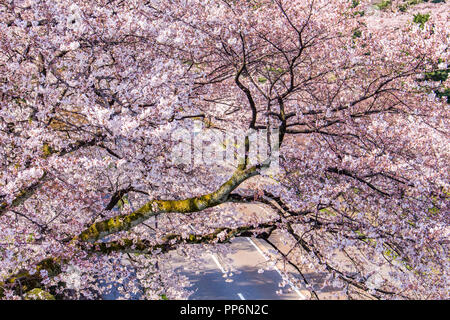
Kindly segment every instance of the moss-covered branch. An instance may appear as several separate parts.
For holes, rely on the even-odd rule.
[[[241,167],[236,170],[230,179],[223,184],[214,192],[204,195],[183,200],[152,200],[129,215],[121,215],[92,224],[89,228],[72,239],[83,242],[94,242],[108,235],[128,230],[153,216],[163,213],[175,212],[184,213],[197,212],[220,204],[229,200],[230,193],[238,187],[241,183],[249,178],[259,174],[260,168],[268,166],[271,162],[267,162],[262,165],[258,165],[246,169]],[[224,239],[228,239],[237,234],[241,234],[255,227],[250,226],[234,229],[220,228],[207,235],[194,235],[187,240],[177,235],[167,235],[164,243],[151,246],[148,242],[142,241],[136,243],[126,239],[121,242],[97,243],[93,247],[105,253],[116,251],[124,251],[149,252],[158,248],[166,252],[181,243],[194,243],[215,242],[220,232],[225,231]],[[47,258],[38,263],[36,268],[37,272],[32,274],[26,271],[19,272],[0,283],[0,298],[4,297],[5,290],[9,289],[22,296],[35,288],[41,288],[43,279],[40,273],[41,270],[46,270],[49,276],[55,276],[61,272],[61,261],[53,258]]]
[[[191,234],[186,238],[176,234],[170,234],[164,237],[163,242],[158,244],[153,244],[146,240],[121,239],[116,241],[93,243],[91,249],[92,251],[107,254],[112,252],[135,253],[151,253],[156,251],[162,253],[163,253],[176,249],[178,245],[182,244],[219,243],[227,242],[232,238],[238,236],[250,236],[253,229],[275,228],[275,224],[281,220],[277,220],[256,225],[243,226],[236,228],[218,228],[209,234],[201,235]]]
[[[27,291],[37,288],[41,288],[43,279],[40,271],[46,271],[49,277],[55,276],[61,273],[60,260],[52,258],[48,258],[43,260],[36,265],[36,272],[32,274],[25,270],[20,271],[16,274],[8,278],[4,282],[0,282],[0,299],[4,296],[6,290],[13,290],[15,294],[23,296]]]
[[[97,222],[93,224],[73,240],[78,240],[90,242],[94,242],[111,234],[128,230],[141,223],[153,216],[163,213],[175,212],[182,213],[189,213],[201,211],[207,208],[214,207],[227,201],[230,193],[240,185],[244,181],[249,178],[258,174],[261,166],[254,166],[247,169],[237,169],[229,180],[224,183],[214,192],[204,195],[181,200],[152,200],[130,214],[126,215],[121,215]]]

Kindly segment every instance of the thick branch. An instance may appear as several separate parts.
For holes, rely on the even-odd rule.
[[[116,241],[94,243],[91,251],[107,254],[113,252],[150,254],[149,253],[156,251],[163,253],[176,249],[177,245],[184,244],[217,243],[221,243],[229,241],[232,238],[238,236],[252,236],[251,231],[255,229],[274,228],[275,223],[281,221],[279,220],[256,225],[242,226],[234,229],[228,228],[218,228],[206,235],[200,235],[190,234],[188,238],[184,238],[180,235],[170,234],[164,237],[164,242],[159,244],[152,244],[146,240],[139,240],[123,239]]]
[[[238,169],[229,180],[223,184],[214,192],[204,195],[181,200],[152,200],[148,202],[140,208],[128,215],[122,215],[94,223],[88,229],[84,231],[78,236],[74,240],[93,242],[114,233],[128,230],[138,225],[151,217],[164,213],[174,212],[183,213],[189,213],[201,211],[207,208],[214,207],[227,201],[230,193],[239,186],[242,182],[251,177],[259,174],[261,167],[269,165],[266,162],[265,164],[251,167],[245,170]]]
[[[61,272],[60,261],[56,259],[52,258],[48,258],[43,260],[36,265],[36,272],[33,274],[31,274],[27,271],[20,271],[16,274],[10,277],[3,282],[0,282],[0,299],[4,296],[6,288],[12,290],[17,294],[21,294],[27,291],[31,290],[35,288],[40,288],[42,285],[43,278],[40,271],[46,271],[49,277],[55,276]]]

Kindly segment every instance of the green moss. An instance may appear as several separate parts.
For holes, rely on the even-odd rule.
[[[119,210],[123,210],[125,206],[125,205],[129,205],[128,195],[125,194],[118,202],[117,205],[119,209]]]
[[[403,1],[404,3],[398,6],[399,10],[402,12],[406,12],[408,8],[417,4],[424,2],[423,0],[406,0],[408,1]],[[427,3],[428,0],[426,0]]]
[[[26,240],[27,243],[32,243],[34,240],[34,234],[32,233],[30,234],[29,234]]]
[[[431,72],[425,73],[424,78],[423,80],[430,81],[434,81],[438,82],[438,81],[442,82],[446,81],[450,72],[450,69],[448,68],[446,69],[436,70]]]
[[[42,285],[42,278],[40,275],[40,270],[46,270],[50,278],[51,277],[61,273],[60,260],[52,258],[48,258],[43,260],[36,265],[36,271],[32,276],[27,270],[22,270],[7,279],[6,279],[4,283],[0,282],[0,298],[3,297],[4,293],[3,287],[5,282],[13,286],[14,291],[18,294],[29,290],[33,291],[33,289],[40,288]]]
[[[54,296],[47,292],[39,288],[36,288],[29,291],[24,295],[24,299],[27,300],[56,300]]]
[[[432,215],[434,215],[440,212],[440,209],[434,206],[430,208],[429,207],[428,212]]]
[[[430,13],[422,14],[419,13],[414,15],[413,22],[419,24],[419,26],[422,30],[423,29],[426,22],[430,19]]]
[[[384,0],[386,1],[382,1],[379,3],[375,4],[375,7],[379,9],[380,10],[384,10],[391,6],[391,1],[389,0]]]
[[[324,209],[319,210],[319,212],[327,214],[327,215],[336,216],[336,214],[332,209],[328,208],[324,208]]]
[[[264,83],[268,80],[264,77],[259,77],[258,80],[258,82],[263,83]]]
[[[61,271],[60,261],[53,258],[47,258],[38,263],[36,268],[38,272],[41,270],[45,270],[48,272],[49,276],[54,276],[60,273]]]
[[[121,225],[121,221],[120,217],[116,217],[112,218],[107,221],[107,225],[109,230],[112,230],[120,226]]]
[[[162,212],[171,212],[188,213],[200,211],[210,207],[216,206],[226,200],[230,192],[234,190],[241,183],[247,179],[259,173],[259,167],[255,166],[244,170],[238,169],[228,181],[223,184],[215,192],[198,197],[189,198],[184,200],[156,200],[150,201],[134,212],[128,215],[124,215],[97,222],[92,225],[78,236],[74,238],[83,241],[95,241],[107,235],[120,231],[125,231],[129,229],[150,217]]]
[[[361,30],[357,29],[355,31],[354,29],[353,36],[352,35],[353,39],[358,38],[360,38],[362,34]]]
[[[281,74],[285,72],[285,70],[281,68],[267,67],[269,68],[266,68],[267,71],[277,73],[277,74]]]
[[[53,151],[49,145],[48,143],[44,143],[42,149],[44,155],[44,159],[45,158],[49,156],[53,153]]]
[[[447,103],[449,103],[450,105],[450,88],[446,88],[442,91],[436,90],[435,93],[437,97],[441,98],[446,97],[447,99]]]
[[[26,100],[23,98],[17,98],[13,100],[20,106],[22,104],[26,104]]]

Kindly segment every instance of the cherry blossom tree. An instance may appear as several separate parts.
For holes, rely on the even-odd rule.
[[[303,277],[299,284],[310,289],[314,298],[320,298],[320,289],[304,275],[306,266],[327,273],[325,284],[333,284],[350,298],[448,299],[449,176],[448,39],[448,3],[411,4],[401,0],[373,6],[373,1],[323,0],[236,0],[65,1],[4,0],[0,2],[0,297],[7,299],[48,298],[98,298],[106,289],[100,281],[121,283],[126,299],[139,292],[147,299],[187,298],[186,280],[171,270],[161,270],[160,261],[169,250],[181,249],[194,259],[212,245],[227,251],[221,244],[235,237],[252,235],[268,239],[276,230],[292,250],[280,253]],[[271,209],[273,215],[239,216],[241,203],[257,203]],[[212,131],[218,139],[208,145],[216,150],[205,157],[208,142],[197,137]],[[263,151],[256,160],[250,156],[256,142]],[[244,132],[235,140],[226,138],[236,132]],[[185,161],[177,161],[174,149]]]

